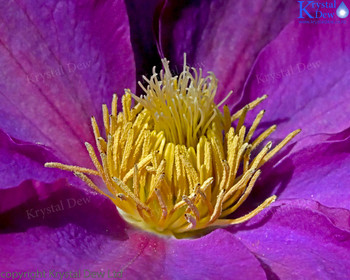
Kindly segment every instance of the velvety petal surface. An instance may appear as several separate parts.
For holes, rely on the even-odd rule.
[[[122,273],[123,278],[132,279],[221,279],[225,277],[239,279],[246,279],[254,276],[254,279],[266,279],[264,271],[255,256],[239,241],[231,234],[221,229],[199,239],[191,240],[182,240],[166,239],[130,228],[119,216],[115,206],[102,196],[77,189],[61,180],[51,184],[44,184],[37,181],[27,181],[18,187],[7,190],[0,190],[0,206],[11,197],[4,193],[10,191],[17,203],[8,206],[5,213],[0,214],[0,248],[2,255],[0,266],[0,271],[28,271],[45,270],[48,276],[51,270],[57,272],[81,271],[81,279],[84,275],[93,279],[93,272],[102,273],[107,277],[108,273]]]
[[[161,261],[163,257],[164,240],[130,229],[124,221],[120,218],[114,205],[100,195],[84,192],[66,184],[63,180],[50,184],[45,184],[38,182],[27,182],[16,189],[10,189],[15,200],[22,196],[22,203],[13,206],[0,216],[1,223],[0,248],[2,255],[0,266],[0,271],[28,271],[45,270],[47,274],[51,269],[58,272],[79,271],[89,278],[92,272],[109,272],[122,270],[129,279],[136,279],[142,275],[162,275],[163,268]],[[1,204],[10,197],[2,195],[7,190],[1,190]],[[149,266],[150,261],[153,265]]]
[[[129,24],[124,1],[100,1],[47,0],[31,2],[25,1],[3,1],[0,8],[0,116],[1,120],[0,128],[15,138],[34,143],[40,143],[49,146],[55,150],[59,156],[67,162],[84,164],[88,161],[83,141],[93,141],[90,125],[90,118],[93,114],[101,121],[101,104],[106,103],[110,104],[113,92],[123,93],[124,88],[135,89],[135,69],[132,48],[130,43]]]
[[[158,66],[160,70],[161,61],[157,49],[156,40],[156,36],[153,29],[154,20],[158,12],[159,0],[151,0],[147,1],[137,0],[127,0],[125,3],[128,12],[130,25],[130,33],[131,41],[134,52],[136,67],[136,74],[137,81],[142,81],[142,75],[149,76],[151,75],[153,66]],[[143,93],[142,89],[138,85],[136,90],[140,93]]]
[[[262,279],[266,279],[266,276],[257,259],[252,258],[249,252],[237,238],[231,234],[221,229],[218,229],[206,236],[192,240],[169,240],[167,243],[167,250],[165,263],[167,278],[172,279]]]
[[[350,248],[350,214],[349,210],[337,208],[328,208],[316,202],[304,200],[295,201],[285,201],[279,205],[270,208],[243,225],[230,229],[257,257],[262,262],[269,279],[330,279],[343,280],[350,278],[350,262],[348,255]]]
[[[341,24],[302,24],[295,20],[286,27],[260,54],[250,76],[244,91],[244,95],[240,107],[267,93],[269,97],[257,110],[266,109],[266,113],[262,121],[261,128],[265,129],[273,124],[278,124],[276,132],[272,136],[276,139],[281,139],[293,130],[301,128],[302,132],[299,137],[306,137],[310,135],[324,133],[337,133],[349,128],[350,101],[349,77],[350,65],[350,37],[348,33],[350,24],[348,19]],[[249,118],[251,121],[255,114],[249,114]]]
[[[204,72],[213,71],[219,80],[217,101],[221,101],[231,89],[235,93],[230,100],[230,104],[235,103],[240,97],[244,83],[257,56],[263,47],[277,36],[284,26],[296,16],[298,7],[294,1],[271,1],[259,0],[254,2],[241,0],[237,1],[214,1],[210,0],[200,1],[176,1],[166,0],[161,14],[159,24],[159,48],[161,53],[173,63],[173,70],[177,73],[181,72],[183,61],[183,53],[187,53],[189,65],[198,68],[203,68]]]
[[[39,180],[43,182],[52,182],[59,177],[66,177],[72,179],[72,175],[67,172],[47,168],[43,167],[46,162],[56,161],[58,159],[51,153],[53,152],[45,147],[46,146],[32,144],[17,140],[12,139],[2,131],[0,129],[0,172],[1,182],[0,189],[4,189],[17,186],[24,181],[30,179]]]
[[[305,147],[286,157],[279,162],[273,161],[264,166],[261,178],[257,183],[254,194],[254,200],[258,197],[260,201],[270,194],[276,194],[279,199],[292,199],[300,198],[316,200],[326,206],[331,207],[340,207],[350,209],[350,179],[349,175],[350,157],[350,129],[336,135],[318,135],[300,140],[297,144]]]

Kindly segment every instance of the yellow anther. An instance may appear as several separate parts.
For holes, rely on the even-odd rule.
[[[245,126],[245,118],[250,111],[268,97],[263,96],[247,105],[232,115],[226,105],[222,112],[218,109],[227,101],[225,97],[218,107],[214,101],[217,88],[217,79],[211,71],[207,77],[203,77],[202,70],[191,69],[185,64],[182,72],[177,76],[171,76],[168,60],[162,59],[163,69],[158,75],[154,69],[151,78],[144,78],[148,86],[140,85],[146,95],[138,98],[127,89],[122,98],[122,111],[117,112],[117,95],[113,95],[110,114],[106,105],[102,106],[105,133],[101,134],[95,118],[91,117],[91,122],[98,154],[90,143],[85,144],[96,170],[58,163],[48,163],[44,166],[71,171],[95,191],[107,197],[114,203],[125,220],[138,227],[151,232],[179,237],[191,234],[196,235],[198,231],[210,227],[225,226],[246,221],[257,214],[275,200],[276,196],[271,196],[249,214],[237,219],[224,219],[233,212],[246,200],[261,172],[260,167],[272,157],[296,135],[301,131],[294,131],[272,149],[272,142],[268,143],[258,151],[254,151],[277,127],[273,125],[255,138],[254,134],[265,112],[261,110],[250,127]],[[102,191],[87,175],[100,176],[104,182],[109,192]],[[235,130],[232,122],[237,122]]]

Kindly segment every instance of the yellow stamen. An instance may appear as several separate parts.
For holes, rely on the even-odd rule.
[[[54,162],[47,162],[49,163],[45,163],[45,167],[51,168],[55,168],[59,169],[74,172],[78,172],[93,175],[97,176],[99,175],[98,171],[86,168],[76,166],[68,165],[63,164]]]
[[[267,98],[266,94],[246,106],[231,116],[228,106],[223,106],[223,113],[219,110],[227,98],[218,105],[214,102],[217,86],[217,79],[211,71],[207,77],[203,77],[202,70],[190,69],[184,62],[184,67],[179,76],[172,76],[169,67],[169,61],[162,59],[163,69],[158,75],[153,68],[153,74],[150,79],[144,78],[148,86],[140,85],[147,95],[138,98],[127,89],[121,100],[123,110],[117,113],[117,96],[114,94],[110,111],[106,105],[102,105],[104,130],[99,130],[96,120],[93,116],[91,121],[98,153],[90,143],[85,144],[96,170],[57,163],[48,163],[44,166],[71,171],[97,192],[108,197],[116,206],[125,220],[140,228],[161,234],[179,237],[198,234],[200,230],[244,222],[256,215],[274,201],[277,197],[271,196],[254,210],[241,218],[231,219],[226,218],[243,204],[251,192],[261,172],[261,166],[269,160],[294,137],[301,131],[295,130],[273,148],[270,141],[256,152],[262,142],[276,129],[275,124],[256,137],[254,134],[264,114],[264,110],[260,111],[250,128],[245,126],[245,120],[250,111]],[[100,176],[104,182],[109,192],[103,192],[87,175]]]

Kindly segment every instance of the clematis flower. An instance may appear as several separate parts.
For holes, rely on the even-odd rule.
[[[349,150],[350,133],[348,116],[350,111],[348,83],[349,47],[348,24],[308,25],[298,23],[298,7],[295,2],[269,1],[242,1],[208,1],[199,2],[164,1],[156,10],[156,3],[72,1],[46,1],[28,4],[24,1],[6,2],[0,7],[1,23],[0,65],[2,70],[0,104],[1,195],[0,276],[17,279],[86,278],[102,277],[138,279],[346,279],[350,276],[348,255],[350,244]],[[138,223],[137,215],[147,215],[147,210],[136,207],[145,205],[162,217],[168,215],[165,199],[157,182],[129,184],[142,179],[140,163],[123,169],[123,157],[117,158],[118,165],[106,163],[111,146],[109,133],[118,127],[117,110],[130,118],[131,94],[124,95],[122,108],[117,109],[117,95],[122,95],[126,87],[136,95],[136,82],[141,74],[151,77],[150,65],[160,66],[156,52],[172,61],[169,69],[165,60],[162,81],[170,83],[174,90],[182,88],[170,70],[180,75],[183,54],[187,53],[187,65],[216,73],[218,89],[213,75],[205,90],[215,85],[215,99],[200,104],[209,108],[204,116],[211,118],[213,110],[225,120],[239,112],[234,128],[252,128],[262,107],[266,111],[252,137],[253,142],[276,124],[277,128],[269,137],[275,148],[280,143],[288,145],[263,165],[259,163],[251,170],[245,162],[253,163],[259,152],[242,161],[236,183],[247,174],[256,181],[247,200],[227,218],[232,221],[253,212],[246,223],[214,229],[188,238],[179,239],[164,236],[164,224]],[[184,206],[186,213],[179,214],[180,226],[175,228],[190,231],[202,222],[197,220],[194,201],[185,192]],[[159,99],[134,95],[136,110],[147,109],[150,117],[158,116],[153,110]],[[130,191],[146,185],[154,191],[151,201],[136,204]],[[168,137],[173,126],[171,118],[158,123],[159,142],[155,152]],[[211,177],[220,185],[229,161],[220,171],[215,167],[211,176],[199,178],[201,184]],[[161,174],[170,174],[173,170],[162,171],[161,160],[157,169],[151,164],[146,171],[159,181]],[[44,167],[47,162],[56,162],[53,166],[75,171],[94,191],[68,172]],[[118,168],[109,174],[98,170],[104,182],[89,177],[96,175],[96,167]],[[186,136],[183,145],[200,145],[200,137],[191,138]],[[261,143],[258,150],[265,159],[271,144]],[[137,142],[123,150],[137,158]],[[146,92],[156,90],[157,80],[153,75]],[[196,79],[190,78],[190,70],[185,67],[182,78],[186,76],[195,88]],[[302,127],[302,133],[294,139],[283,138]],[[214,123],[223,124],[223,131],[230,133],[226,122],[214,117]],[[101,166],[92,150],[102,150]],[[189,173],[194,164],[183,158],[183,163]],[[128,125],[119,127],[132,139]],[[94,144],[97,139],[97,146],[86,149],[84,142]],[[105,104],[110,104],[114,94],[110,116]],[[208,219],[202,204],[198,209]],[[153,25],[157,40],[151,39]],[[129,176],[126,181],[113,174]],[[196,186],[194,178],[192,188],[207,193]],[[95,116],[92,122],[94,130],[90,128],[90,116]],[[212,198],[217,201],[220,196],[218,191]],[[107,129],[106,136],[98,127]],[[147,231],[155,231],[163,235],[156,235]],[[234,93],[225,98],[231,89]],[[189,89],[183,97],[190,96]],[[104,190],[104,183],[111,191]]]

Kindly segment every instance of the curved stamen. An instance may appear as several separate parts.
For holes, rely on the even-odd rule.
[[[250,128],[245,126],[246,115],[268,96],[262,96],[231,115],[227,105],[223,107],[223,114],[214,102],[217,86],[217,79],[212,72],[206,77],[202,77],[202,70],[191,69],[185,64],[180,76],[172,76],[168,60],[162,59],[163,69],[159,75],[154,70],[151,79],[143,78],[148,83],[147,87],[140,85],[147,95],[140,98],[126,90],[122,98],[122,111],[117,113],[117,95],[113,96],[110,115],[107,106],[103,105],[103,121],[106,138],[102,137],[94,117],[91,121],[98,152],[87,142],[86,147],[96,170],[58,163],[46,163],[46,167],[57,168],[73,172],[94,190],[107,197],[116,205],[124,219],[136,226],[146,230],[166,235],[174,235],[178,237],[182,234],[191,232],[194,236],[197,231],[209,227],[225,226],[246,221],[257,214],[275,200],[276,196],[271,196],[250,213],[240,218],[232,219],[226,218],[246,200],[261,172],[260,168],[301,131],[295,130],[273,148],[271,141],[252,155],[253,150],[259,149],[261,143],[277,128],[273,125],[252,140],[257,127],[265,111],[260,111]],[[100,176],[105,183],[109,193],[102,192],[87,175]],[[236,127],[231,126],[234,121],[238,121]]]

